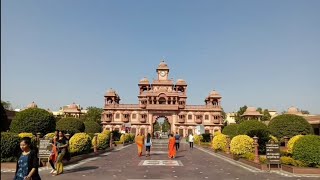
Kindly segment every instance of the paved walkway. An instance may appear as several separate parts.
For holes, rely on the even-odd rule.
[[[160,140],[154,140],[154,144],[152,148],[152,152],[150,157],[138,157],[137,152],[136,145],[133,144],[117,150],[103,154],[97,157],[87,159],[66,167],[64,174],[54,177],[49,174],[49,170],[42,168],[40,172],[42,179],[47,180],[55,179],[56,180],[80,180],[85,179],[98,180],[115,179],[119,180],[138,179],[203,179],[248,180],[255,180],[292,179],[299,180],[306,179],[311,180],[320,178],[312,177],[307,177],[297,176],[286,173],[270,173],[261,171],[250,167],[246,167],[234,162],[218,156],[216,154],[208,152],[204,149],[199,148],[189,149],[188,144],[182,144],[174,160],[169,160],[167,156],[167,139]],[[1,179],[12,179],[14,173],[1,173]]]

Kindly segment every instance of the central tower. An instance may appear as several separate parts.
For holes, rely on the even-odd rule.
[[[158,80],[162,81],[164,80],[168,80],[169,70],[169,68],[167,64],[163,61],[161,61],[157,69],[156,70],[156,71],[158,75]]]

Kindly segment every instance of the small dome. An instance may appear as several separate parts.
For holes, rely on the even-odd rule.
[[[78,107],[74,102],[72,105],[71,103],[68,107],[68,108],[73,109],[78,109]]]
[[[157,69],[169,69],[168,65],[163,61],[161,61],[160,64],[159,64]]]
[[[246,111],[249,112],[255,112],[256,110],[256,108],[254,107],[248,107]]]
[[[217,91],[213,90],[212,92],[211,90],[209,97],[212,97],[221,98],[221,96]]]
[[[33,102],[26,107],[28,108],[37,108],[38,107],[36,103],[34,102]]]
[[[138,82],[141,84],[149,84],[149,80],[145,77],[143,78]]]
[[[288,108],[287,113],[288,114],[301,115],[302,114],[298,109],[298,108],[291,106],[293,107]]]
[[[176,85],[186,85],[186,81],[182,79],[178,79],[176,83]]]
[[[117,94],[115,90],[111,88],[105,93],[105,96],[117,96]]]

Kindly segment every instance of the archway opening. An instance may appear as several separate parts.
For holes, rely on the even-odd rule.
[[[153,125],[153,131],[152,133],[154,138],[160,139],[161,138],[168,138],[168,136],[171,132],[171,126],[170,122],[169,122],[167,117],[163,116],[159,116],[156,120],[154,124]]]

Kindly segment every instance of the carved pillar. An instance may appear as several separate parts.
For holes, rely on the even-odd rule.
[[[259,138],[255,136],[253,137],[254,141],[255,155],[255,157],[254,162],[257,163],[261,162],[259,160],[258,146],[259,148],[258,140]]]

